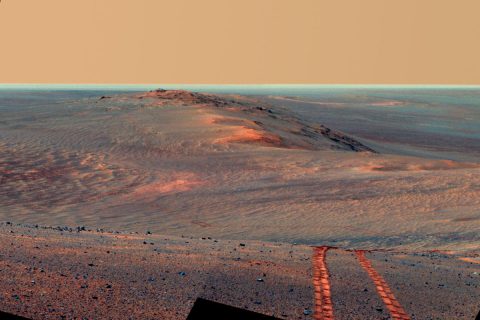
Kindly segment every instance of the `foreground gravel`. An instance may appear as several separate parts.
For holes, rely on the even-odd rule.
[[[303,245],[249,241],[232,241],[209,238],[172,237],[145,232],[144,234],[62,227],[56,228],[0,223],[0,310],[35,319],[185,319],[196,298],[200,297],[286,319],[313,319],[314,297],[312,262],[312,247]],[[366,253],[373,266],[387,281],[393,293],[412,319],[474,319],[480,305],[480,266],[477,253],[470,253],[468,257],[439,252],[422,252],[371,251]],[[372,281],[358,263],[353,252],[340,249],[330,249],[326,257],[330,275],[335,319],[389,319],[390,315],[378,295]]]

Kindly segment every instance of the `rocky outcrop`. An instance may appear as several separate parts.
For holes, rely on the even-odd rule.
[[[139,95],[138,99],[154,99],[156,105],[162,106],[167,105],[193,105],[214,108],[223,115],[228,117],[228,121],[247,123],[247,125],[242,125],[240,131],[230,138],[218,140],[222,142],[237,143],[254,143],[266,146],[297,149],[318,150],[328,148],[359,152],[376,152],[376,151],[344,133],[332,129],[320,124],[311,122],[306,119],[301,119],[290,110],[265,104],[265,103],[250,97],[236,96],[228,96],[193,92],[182,90],[170,90],[158,89]],[[219,119],[216,123],[222,123]]]

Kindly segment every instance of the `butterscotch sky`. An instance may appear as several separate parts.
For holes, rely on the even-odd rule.
[[[0,83],[209,83],[213,84],[234,83],[287,83],[352,84],[480,84],[480,0],[167,0],[2,0],[0,7]]]

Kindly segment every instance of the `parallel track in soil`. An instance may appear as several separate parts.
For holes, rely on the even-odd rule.
[[[324,246],[314,247],[313,262],[313,279],[315,303],[314,320],[334,320],[334,314],[329,277],[330,277],[327,265],[327,251],[332,248]],[[390,314],[393,320],[411,320],[410,316],[405,311],[394,295],[385,279],[376,271],[369,259],[365,255],[366,251],[362,250],[354,250],[355,254],[360,265],[367,273],[374,283],[378,294],[384,303]]]

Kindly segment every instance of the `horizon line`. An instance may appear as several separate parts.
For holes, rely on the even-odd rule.
[[[123,89],[127,90],[138,89],[147,89],[164,88],[168,89],[177,88],[181,89],[192,88],[219,88],[223,87],[238,88],[250,88],[254,87],[263,88],[309,88],[307,87],[316,88],[349,89],[349,88],[370,89],[404,89],[480,89],[480,84],[327,84],[317,83],[319,84],[310,83],[300,84],[302,83],[286,84],[277,83],[269,84],[264,83],[240,84],[236,84],[232,83],[228,84],[193,84],[179,84],[143,83],[139,84],[107,83],[80,83],[76,84],[48,83],[0,83],[0,90],[13,89],[55,89],[59,90],[64,89],[78,90],[99,89]]]
[[[28,85],[37,86],[52,85],[65,86],[84,85],[88,86],[95,85],[111,85],[128,86],[151,85],[209,85],[226,85],[230,86],[257,85],[266,86],[264,85],[273,86],[480,86],[480,84],[457,84],[427,83],[424,84],[420,83],[379,83],[47,83],[25,82],[0,82],[0,86],[11,85],[17,85],[21,86]]]

